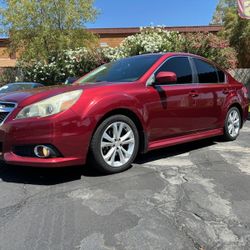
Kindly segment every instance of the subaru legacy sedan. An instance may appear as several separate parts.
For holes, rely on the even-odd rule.
[[[143,153],[160,148],[216,136],[223,136],[227,140],[235,140],[248,116],[248,100],[247,89],[230,75],[214,64],[201,57],[195,55],[182,53],[162,53],[142,55],[123,59],[101,66],[78,80],[74,85],[57,87],[43,88],[30,91],[14,92],[0,97],[0,132],[1,158],[9,164],[39,167],[60,167],[85,164],[88,159],[92,162],[92,166],[105,173],[116,173],[128,169],[138,153]]]

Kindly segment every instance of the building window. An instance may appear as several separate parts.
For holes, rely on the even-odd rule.
[[[108,43],[104,42],[101,42],[100,45],[100,47],[108,47]]]

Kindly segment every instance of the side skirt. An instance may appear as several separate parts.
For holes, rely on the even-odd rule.
[[[199,132],[182,136],[171,138],[166,139],[157,141],[149,142],[148,147],[148,151],[161,148],[175,145],[188,142],[199,140],[211,137],[223,135],[224,133],[223,128],[219,128],[221,129],[215,129],[207,131]]]

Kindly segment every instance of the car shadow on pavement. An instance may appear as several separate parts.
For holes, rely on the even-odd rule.
[[[219,142],[223,140],[219,137],[215,137],[217,138],[211,138],[198,141],[191,142],[183,144],[181,144],[152,151],[151,151],[144,155],[139,155],[136,160],[135,163],[140,164],[150,163],[152,161],[163,159],[170,157],[175,156],[182,154],[187,153],[191,151],[203,148],[214,145],[217,142]]]
[[[8,182],[28,184],[41,185],[47,186],[59,184],[79,180],[83,177],[101,177],[102,175],[95,170],[90,164],[83,166],[76,166],[64,168],[36,168],[21,166],[13,166],[7,165],[3,162],[0,162],[0,179],[4,182]],[[217,139],[213,138],[200,141],[183,144],[170,147],[153,151],[143,155],[139,155],[135,161],[135,163],[140,165],[148,163],[149,165],[151,160],[152,161],[178,155],[198,149],[210,146],[214,144]]]
[[[7,182],[19,183],[39,185],[43,185],[47,186],[60,184],[73,181],[80,180],[82,176],[92,176],[90,177],[102,176],[88,165],[82,166],[76,166],[61,168],[36,168],[24,166],[20,166],[8,165],[2,162],[0,164],[0,180]]]

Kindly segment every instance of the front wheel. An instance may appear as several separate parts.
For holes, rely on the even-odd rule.
[[[224,137],[227,141],[231,141],[235,140],[238,136],[240,131],[241,125],[241,115],[238,108],[234,107],[232,107],[228,112],[226,117],[224,129]]]
[[[101,123],[95,132],[92,139],[90,147],[90,156],[94,167],[95,167],[100,171],[108,174],[117,173],[128,169],[135,158],[137,154],[139,146],[139,137],[137,128],[133,121],[129,118],[123,115],[115,115],[108,118]]]

